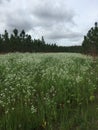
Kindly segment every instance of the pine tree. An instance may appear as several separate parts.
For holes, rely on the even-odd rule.
[[[84,39],[82,44],[83,52],[87,54],[95,55],[98,54],[98,25],[96,21],[95,23],[95,27],[92,27],[88,32],[86,36],[84,36]]]
[[[43,36],[42,37],[42,41],[41,39],[43,46],[45,43],[45,41]]]
[[[3,43],[4,43],[8,44],[9,42],[9,35],[7,31],[8,30],[5,30],[3,36],[2,34],[2,38],[1,38]]]
[[[14,36],[16,39],[18,36],[18,30],[16,29],[13,30]]]

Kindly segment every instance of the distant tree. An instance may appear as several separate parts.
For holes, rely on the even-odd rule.
[[[41,40],[42,42],[42,44],[45,44],[45,41],[43,35]]]
[[[26,35],[24,30],[22,30],[20,34],[20,37],[23,41],[25,39],[25,35]]]
[[[95,55],[98,54],[98,25],[96,21],[95,23],[95,27],[92,27],[88,32],[86,36],[84,36],[84,39],[82,44],[83,52],[87,54]]]
[[[3,36],[2,34],[2,39],[4,43],[8,43],[9,41],[9,36],[7,30],[5,30]]]
[[[2,35],[0,33],[0,45],[2,43],[3,39],[2,40]]]
[[[16,39],[18,36],[18,30],[16,29],[13,30],[14,36]]]
[[[26,37],[26,41],[27,43],[31,43],[32,41],[32,40],[31,36],[27,34]]]

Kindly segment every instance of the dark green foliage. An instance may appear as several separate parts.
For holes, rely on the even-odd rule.
[[[95,23],[95,27],[92,27],[88,32],[86,36],[84,36],[84,40],[82,44],[83,50],[84,53],[87,54],[94,55],[94,56],[98,54],[98,25],[96,21]]]
[[[58,46],[55,44],[46,44],[43,35],[40,41],[40,39],[35,39],[33,40],[31,36],[31,35],[26,34],[24,30],[23,30],[19,33],[20,32],[16,29],[14,29],[12,35],[11,33],[10,37],[8,33],[6,29],[4,33],[4,34],[1,35],[0,33],[0,53],[16,52],[76,52],[80,53],[81,51],[81,46],[72,46],[68,47],[62,46]]]

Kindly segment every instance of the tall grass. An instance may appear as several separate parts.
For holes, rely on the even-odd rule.
[[[97,60],[94,64],[92,57],[87,57],[80,54],[66,54],[68,53],[62,54],[61,53],[55,54],[28,54],[30,53],[23,54],[18,53],[14,54],[0,55],[0,130],[45,130],[43,129],[50,130],[87,130],[91,129],[94,130],[94,127],[92,127],[94,118],[92,112],[90,116],[91,110],[89,110],[89,105],[93,103],[96,98],[94,94],[97,90],[98,77],[97,76],[98,69]],[[97,114],[96,110],[95,116]],[[98,110],[96,108],[93,109]],[[92,120],[92,124],[90,123]],[[97,125],[95,129],[96,130]]]

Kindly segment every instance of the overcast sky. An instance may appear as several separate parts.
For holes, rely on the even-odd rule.
[[[28,33],[32,35],[32,38],[41,38],[41,36],[44,36],[45,41],[49,43],[55,43],[59,45],[69,46],[72,45],[81,45],[82,41],[83,41],[83,37],[92,26],[94,25],[95,21],[98,21],[98,0],[0,0],[0,33],[3,33],[6,28],[10,33],[14,28],[18,28],[16,29],[21,30],[23,29]]]

